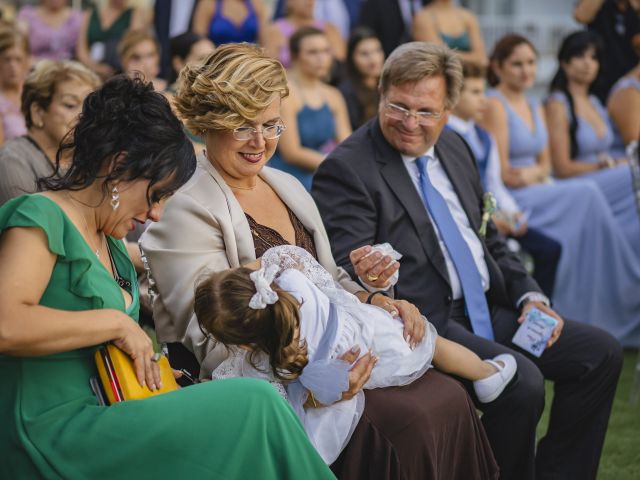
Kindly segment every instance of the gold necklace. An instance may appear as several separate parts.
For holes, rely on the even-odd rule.
[[[92,247],[94,247],[89,240],[90,235],[90,231],[86,217],[84,213],[80,208],[76,206],[77,201],[66,191],[66,196],[72,203],[74,209],[80,213],[84,224],[87,235],[87,243],[92,250],[98,259],[100,259],[102,246],[103,244],[104,234],[105,233],[101,232],[100,243],[97,249]]]
[[[250,187],[247,187],[235,186],[228,183],[226,184],[231,188],[241,190],[245,190],[249,191],[254,190],[257,186],[257,181],[256,184]]]

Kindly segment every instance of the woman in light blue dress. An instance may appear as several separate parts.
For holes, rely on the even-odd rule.
[[[335,88],[324,83],[324,79],[329,75],[332,60],[329,39],[323,31],[313,27],[302,27],[291,36],[290,49],[293,66],[288,72],[290,96],[282,102],[281,116],[286,128],[279,142],[277,153],[270,159],[269,166],[292,174],[310,191],[313,175],[320,164],[336,145],[351,134],[351,130],[347,108],[341,93]]]
[[[500,154],[504,180],[519,205],[529,213],[529,226],[539,230],[562,244],[562,253],[558,267],[553,299],[556,310],[567,317],[576,319],[605,328],[626,346],[640,345],[640,297],[637,292],[640,281],[640,263],[621,230],[602,191],[594,181],[582,178],[549,181],[548,137],[540,105],[526,96],[526,92],[534,84],[536,69],[536,51],[526,38],[513,34],[505,37],[497,43],[491,58],[492,72],[489,79],[495,89],[491,91],[485,125],[495,136]]]
[[[578,31],[567,36],[562,43],[558,54],[559,66],[550,86],[551,93],[545,104],[549,134],[550,152],[555,175],[562,178],[581,177],[595,181],[605,196],[630,245],[640,260],[640,219],[633,191],[633,181],[630,167],[625,158],[614,158],[610,155],[614,137],[607,111],[591,90],[597,79],[600,62],[600,40],[594,33],[587,31]]]
[[[607,102],[608,112],[611,118],[614,132],[614,142],[612,148],[612,155],[616,158],[625,154],[626,148],[631,142],[639,140],[640,130],[640,63],[626,75],[617,81],[611,89]],[[640,40],[637,47],[637,53],[640,58]]]
[[[313,150],[323,156],[323,157],[331,151],[336,144],[334,140],[336,132],[335,118],[327,102],[318,107],[314,107],[306,104],[296,113],[298,135],[301,147]],[[304,185],[307,190],[311,190],[312,178],[315,171],[289,162],[283,159],[282,153],[278,151],[271,159],[269,166],[290,173],[295,177]]]

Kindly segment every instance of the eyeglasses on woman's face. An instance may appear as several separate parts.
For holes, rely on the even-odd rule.
[[[414,117],[418,125],[423,126],[429,125],[438,120],[442,117],[443,111],[421,111],[413,112],[405,108],[392,103],[386,103],[385,107],[386,113],[385,111],[386,116],[392,119],[400,121],[405,121],[410,117]]]
[[[282,135],[286,128],[286,126],[280,120],[274,124],[264,126],[260,129],[248,126],[239,127],[233,130],[233,136],[236,140],[243,141],[247,141],[253,139],[259,132],[265,140],[270,140],[278,138]]]

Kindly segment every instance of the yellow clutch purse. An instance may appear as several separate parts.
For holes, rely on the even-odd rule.
[[[148,387],[141,387],[137,379],[132,361],[128,355],[114,345],[109,344],[98,349],[95,354],[95,359],[103,390],[110,404],[127,400],[138,400],[175,390],[179,388],[167,358],[163,355],[157,363],[160,369],[161,379],[163,387],[152,392]]]

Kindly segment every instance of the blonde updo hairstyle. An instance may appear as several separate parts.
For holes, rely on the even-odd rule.
[[[273,101],[275,97],[282,99],[289,95],[285,71],[281,63],[267,55],[262,48],[246,43],[222,45],[200,64],[191,64],[184,67],[180,73],[174,103],[179,115],[189,130],[197,136],[208,130],[233,130],[255,120]]]

